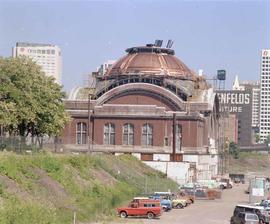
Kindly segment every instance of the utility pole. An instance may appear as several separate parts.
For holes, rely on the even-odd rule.
[[[220,124],[222,124],[221,128],[223,129],[221,130],[219,125],[218,130],[218,152],[221,161],[219,163],[220,170],[220,174],[222,175],[224,174],[225,166],[225,144],[225,112],[221,110],[224,109],[224,104],[223,106],[221,101],[220,104],[221,109],[220,114]],[[226,72],[226,70],[218,70],[217,72],[216,79],[218,82],[218,87],[217,87],[219,91],[225,90]]]
[[[172,156],[174,157],[172,158],[175,163],[176,159],[176,113],[173,113],[173,154]]]
[[[74,211],[73,216],[73,224],[76,224],[76,211]]]
[[[90,132],[91,118],[90,106],[91,96],[89,92],[88,97],[88,153],[90,153],[90,147],[91,141],[90,136]]]

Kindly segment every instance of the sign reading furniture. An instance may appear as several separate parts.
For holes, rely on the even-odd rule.
[[[227,128],[229,121],[224,123],[226,130],[231,131],[236,133],[230,133],[230,136],[237,136],[237,143],[241,146],[250,146],[252,143],[252,99],[253,101],[252,94],[252,89],[247,87],[243,90],[218,90],[217,93],[219,98],[220,106],[220,111],[223,117],[229,117],[230,114],[235,115],[236,121],[235,128],[231,128]]]
[[[232,112],[239,113],[243,112],[243,105],[249,105],[251,102],[251,95],[250,93],[246,93],[236,92],[237,93],[229,92],[222,92],[224,93],[219,93],[220,105],[220,111],[223,112]]]

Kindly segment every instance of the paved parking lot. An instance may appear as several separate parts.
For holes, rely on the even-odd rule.
[[[207,200],[198,200],[192,205],[186,208],[182,209],[173,209],[172,211],[164,213],[159,219],[149,220],[145,219],[129,218],[124,223],[132,223],[157,224],[165,223],[172,224],[211,224],[229,224],[230,218],[233,212],[235,205],[241,203],[248,203],[248,195],[244,193],[244,191],[248,185],[244,185],[240,184],[242,185],[236,186],[232,189],[224,190],[222,195],[222,199],[214,200],[211,201]]]

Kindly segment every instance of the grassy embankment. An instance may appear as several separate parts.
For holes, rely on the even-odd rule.
[[[227,162],[229,171],[229,173],[256,173],[268,176],[270,175],[270,154],[266,154],[251,152],[240,152],[239,157],[239,159],[233,159],[231,156]]]
[[[100,154],[92,155],[56,155],[39,153],[31,155],[19,155],[12,153],[0,153],[0,224],[27,224],[31,223],[36,224],[70,224],[72,220],[73,211],[76,211],[79,223],[85,223],[91,221],[111,219],[115,216],[115,207],[128,201],[134,196],[157,190],[160,191],[175,190],[177,187],[176,183],[171,180],[165,178],[163,174],[148,167],[133,157],[127,155],[116,157],[116,156]]]

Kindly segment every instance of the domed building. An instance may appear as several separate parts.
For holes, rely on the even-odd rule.
[[[65,129],[60,140],[66,150],[97,152],[106,152],[115,154],[124,153],[129,153],[144,161],[149,165],[163,171],[174,173],[178,182],[184,182],[196,179],[209,179],[218,173],[218,155],[217,142],[218,136],[219,102],[217,96],[204,77],[198,75],[190,69],[180,60],[175,55],[174,50],[149,44],[141,47],[133,47],[126,50],[127,54],[114,63],[112,67],[103,75],[95,73],[96,82],[94,90],[89,93],[89,98],[79,99],[75,97],[66,101],[66,108],[72,119]]]

